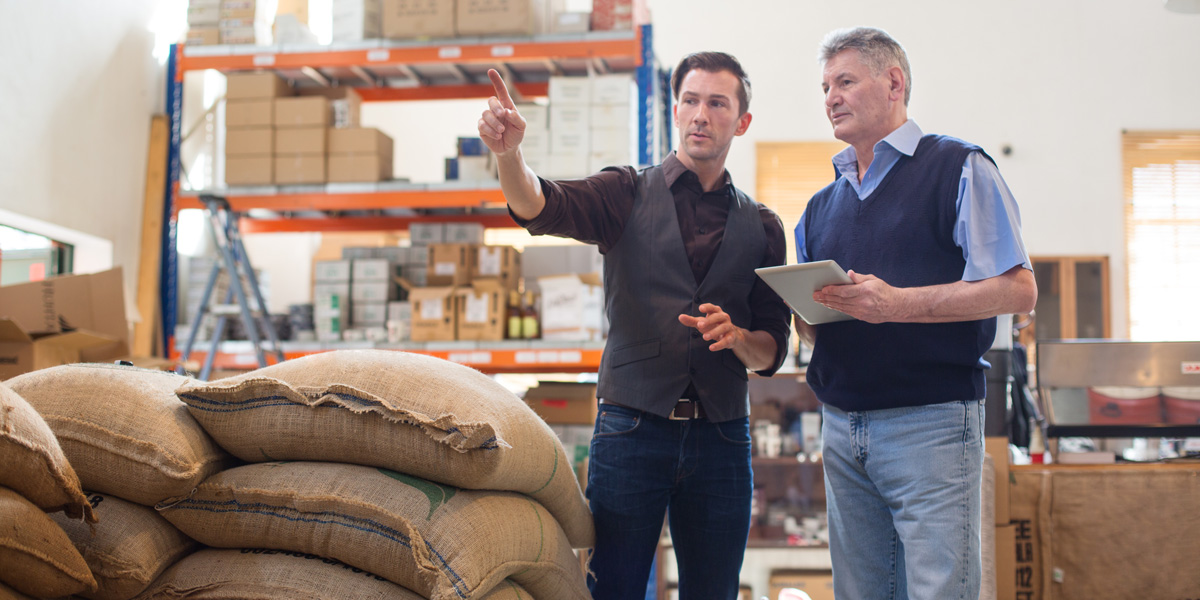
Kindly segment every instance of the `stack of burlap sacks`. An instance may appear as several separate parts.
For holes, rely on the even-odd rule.
[[[482,373],[447,361],[403,352],[363,350],[328,352],[286,362],[228,379],[207,383],[167,373],[110,365],[72,365],[35,372],[9,380],[3,396],[6,416],[18,413],[41,426],[37,444],[16,443],[42,450],[38,458],[17,461],[52,484],[53,495],[19,486],[31,476],[8,477],[9,445],[0,448],[6,467],[0,483],[18,492],[0,491],[0,583],[0,597],[58,597],[76,593],[91,598],[271,598],[588,599],[583,571],[572,549],[590,547],[594,536],[590,514],[558,438],[521,400]],[[41,512],[66,509],[67,515]]]

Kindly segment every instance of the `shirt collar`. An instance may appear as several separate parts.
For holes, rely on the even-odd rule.
[[[915,152],[920,141],[923,136],[923,132],[913,119],[908,119],[905,123],[876,143],[874,150],[876,155],[880,154],[882,150],[886,151],[885,144],[905,155],[912,156]],[[857,173],[857,155],[853,146],[849,146],[833,157],[833,163],[840,173]]]
[[[686,173],[690,172],[688,168],[678,159],[676,151],[673,151],[663,160],[662,165],[664,175],[668,188],[673,188],[676,182]],[[731,176],[727,170],[724,173],[724,186],[732,186]],[[699,185],[698,177],[693,173],[693,180]]]

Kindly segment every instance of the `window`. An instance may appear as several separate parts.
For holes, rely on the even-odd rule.
[[[1200,302],[1200,208],[1200,132],[1124,132],[1123,139],[1125,213],[1130,339],[1137,341],[1171,341],[1200,339],[1200,319],[1196,318],[1195,306]]]
[[[776,212],[782,220],[787,240],[788,253],[787,260],[789,264],[796,262],[795,241],[793,231],[813,194],[835,180],[835,171],[831,161],[834,155],[846,147],[845,143],[835,141],[831,142],[757,142],[757,166],[756,199]]]

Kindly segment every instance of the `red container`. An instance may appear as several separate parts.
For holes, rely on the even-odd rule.
[[[1200,424],[1200,388],[1163,388],[1163,398],[1167,422],[1173,424]]]
[[[1090,424],[1157,424],[1163,422],[1162,400],[1157,388],[1098,387],[1088,389]]]

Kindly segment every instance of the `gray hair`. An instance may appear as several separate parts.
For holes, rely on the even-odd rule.
[[[900,67],[905,77],[904,104],[908,105],[911,94],[911,72],[906,53],[902,46],[886,32],[878,28],[864,27],[835,30],[826,35],[821,44],[819,62],[823,65],[840,53],[847,50],[856,50],[862,63],[870,69],[873,76],[878,76],[887,69],[896,66]]]

